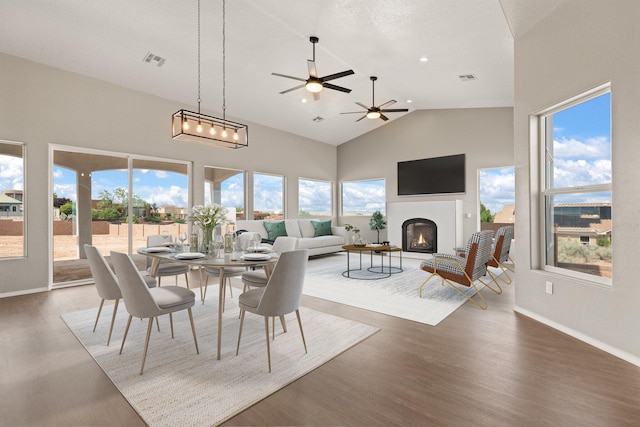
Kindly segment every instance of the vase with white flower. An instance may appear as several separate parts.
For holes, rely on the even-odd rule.
[[[202,236],[199,251],[205,253],[209,251],[211,243],[213,242],[213,234],[216,227],[226,221],[227,208],[215,203],[207,206],[197,205],[192,208],[189,218],[193,225],[198,227],[202,231]]]

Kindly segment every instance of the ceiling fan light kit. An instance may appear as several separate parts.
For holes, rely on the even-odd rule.
[[[226,57],[225,42],[225,30],[226,22],[225,18],[226,6],[225,0],[222,0],[222,9],[223,71],[223,117],[219,118],[201,113],[200,108],[201,101],[200,94],[200,0],[198,1],[198,96],[197,100],[198,108],[197,112],[181,109],[172,115],[172,138],[182,141],[206,143],[213,146],[236,149],[248,147],[248,126],[240,123],[231,121],[226,119],[226,84],[225,61]]]

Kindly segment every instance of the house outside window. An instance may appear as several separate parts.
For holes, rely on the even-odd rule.
[[[610,285],[612,268],[612,184],[611,97],[610,88],[607,84],[553,107],[537,116],[539,126],[541,189],[540,193],[542,248],[543,269],[557,273]]]

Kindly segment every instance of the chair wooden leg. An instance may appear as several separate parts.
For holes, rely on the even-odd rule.
[[[269,373],[271,373],[271,364],[270,353],[269,332],[269,325],[268,318],[266,315],[264,318],[266,337],[266,341],[267,353],[268,359]]]
[[[188,310],[189,317],[195,344],[197,354],[199,354],[199,350],[196,336],[195,327],[192,312],[191,307],[189,307]]]
[[[201,267],[197,270],[199,270],[199,284],[201,299],[202,304],[204,304],[204,298],[202,282],[203,276],[203,272],[202,274],[203,269]]]
[[[108,347],[110,343],[110,342],[117,312],[119,301],[119,299],[116,299],[114,305],[113,313],[108,336],[107,345]]]
[[[304,335],[303,329],[300,316],[299,309],[296,309],[296,314],[298,322],[303,343],[305,349],[305,353],[307,353],[307,349],[306,342]]]
[[[188,277],[188,273],[185,273],[185,277],[186,283],[187,288],[190,289],[190,287]]]
[[[153,318],[149,318],[145,342],[145,344],[142,361],[140,373],[141,376],[143,373],[144,367],[146,360],[147,353],[149,341],[150,341],[150,336],[153,322]]]
[[[275,340],[275,316],[271,318],[272,320],[272,340]]]
[[[287,331],[286,323],[285,319],[283,315],[281,315],[280,318],[281,323],[284,333],[288,332]]]
[[[158,332],[160,332],[160,328],[158,318],[157,316],[155,319],[157,327]]]
[[[205,274],[205,279],[204,292],[202,300],[204,304],[204,300],[206,299],[206,295],[208,286],[208,281],[209,275],[207,274]]]
[[[103,299],[101,299],[101,300],[98,311],[96,319],[93,330],[93,332],[95,332],[98,322],[103,306],[105,300]]]
[[[160,287],[161,285],[161,277],[163,276],[157,276],[157,286]]]
[[[227,277],[228,283],[230,294],[230,298],[233,298],[232,285],[231,281],[231,277]]]
[[[236,353],[237,356],[239,353],[239,349],[240,343],[243,327],[244,319],[245,315],[245,311],[246,310],[242,309],[240,311],[240,323],[238,339]]]
[[[169,313],[170,323],[171,329],[171,333],[173,339],[174,337],[174,331],[172,317],[172,313]]]
[[[121,354],[123,350],[123,349],[127,336],[131,321],[133,316],[131,315],[129,315],[129,316],[125,330],[121,346],[119,354]]]

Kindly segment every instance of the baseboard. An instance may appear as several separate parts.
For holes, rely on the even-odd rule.
[[[586,335],[530,311],[514,305],[514,311],[528,317],[562,332],[608,353],[637,366],[640,367],[640,358],[631,354],[592,338]]]
[[[24,295],[32,294],[37,293],[49,291],[48,287],[45,287],[41,288],[30,289],[22,291],[17,291],[4,293],[0,293],[0,298],[5,298]]]

